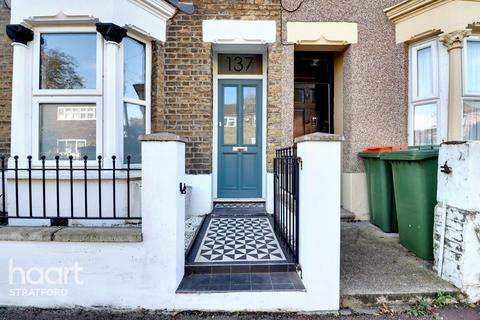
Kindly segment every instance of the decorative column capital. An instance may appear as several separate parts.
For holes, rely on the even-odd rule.
[[[122,41],[127,35],[127,29],[124,28],[112,23],[96,23],[96,28],[98,32],[102,34],[105,40],[115,42],[115,43],[120,44]]]
[[[463,48],[463,42],[464,38],[469,36],[472,32],[469,30],[460,30],[445,34],[439,37],[444,46],[449,50],[447,51],[453,50],[451,49]]]
[[[8,24],[6,27],[6,32],[7,36],[11,39],[13,43],[19,43],[25,45],[29,44],[27,43],[31,41],[32,41],[34,37],[34,35],[33,31],[19,24]]]

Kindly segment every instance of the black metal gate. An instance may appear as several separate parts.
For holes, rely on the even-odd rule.
[[[301,160],[297,155],[295,146],[286,148],[280,149],[276,151],[276,156],[274,159],[274,229],[277,236],[284,245],[294,259],[298,264],[299,250],[299,173],[301,167]]]

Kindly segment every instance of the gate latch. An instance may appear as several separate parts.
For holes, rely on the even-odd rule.
[[[448,161],[445,161],[445,164],[442,166],[440,166],[441,170],[439,170],[443,173],[447,174],[451,174],[452,172],[452,168],[448,166]]]
[[[180,183],[179,186],[179,190],[181,194],[186,194],[187,187],[185,183]]]

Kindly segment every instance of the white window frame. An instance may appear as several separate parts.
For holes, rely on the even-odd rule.
[[[102,101],[103,89],[103,63],[104,43],[102,35],[97,32],[95,26],[69,26],[67,27],[55,26],[36,27],[34,30],[32,74],[32,165],[41,166],[39,151],[40,110],[39,109],[41,104],[96,104],[96,154],[102,154],[103,148],[102,142],[103,132],[103,105]],[[40,36],[45,33],[51,33],[56,34],[63,33],[67,34],[84,33],[91,33],[96,35],[96,89],[40,89],[40,61],[41,57],[40,46]],[[45,166],[55,166],[56,160],[45,160]],[[79,166],[84,164],[84,160],[74,160],[73,165]],[[96,159],[89,159],[87,162],[89,166],[96,164]],[[59,163],[63,166],[67,164],[69,160],[60,160]]]
[[[445,138],[446,132],[448,108],[448,53],[446,53],[446,49],[440,46],[439,40],[435,38],[411,45],[409,49],[409,91],[408,95],[409,99],[408,122],[408,141],[409,145],[414,145],[415,125],[415,107],[434,103],[437,107],[437,140],[435,143],[440,143]],[[426,96],[418,96],[418,72],[417,51],[431,46],[432,60],[432,68],[433,76],[432,80],[433,88],[433,94]]]
[[[32,80],[33,94],[35,96],[61,95],[72,96],[79,96],[88,95],[90,96],[103,94],[103,53],[104,49],[103,38],[101,34],[97,32],[95,27],[57,27],[39,27],[34,29],[34,37],[33,48],[34,52]],[[97,43],[96,52],[96,89],[40,89],[40,37],[42,33],[47,33],[58,34],[62,33],[66,34],[79,33],[92,33],[96,34]]]
[[[121,42],[119,53],[120,62],[118,65],[118,71],[120,82],[121,110],[122,114],[121,119],[122,122],[120,126],[121,130],[121,137],[122,137],[120,146],[121,162],[124,166],[124,144],[123,138],[124,114],[125,103],[129,103],[146,107],[145,108],[145,134],[151,134],[151,80],[152,58],[152,44],[149,40],[136,34],[129,33],[126,36],[144,44],[145,46],[145,86],[145,100],[142,100],[125,97],[124,86],[124,41]],[[131,168],[137,168],[141,167],[141,163],[132,163]]]
[[[83,97],[75,96],[43,96],[41,97],[34,97],[32,105],[33,106],[32,115],[33,120],[32,123],[32,142],[33,140],[32,149],[32,165],[37,166],[41,165],[42,163],[39,157],[39,146],[40,142],[39,140],[40,136],[39,132],[40,128],[40,104],[96,104],[96,154],[102,154],[98,152],[103,150],[103,136],[102,132],[103,122],[103,105],[101,97],[93,97],[87,96]],[[84,160],[73,160],[73,166],[80,166],[84,165]],[[45,160],[45,166],[55,166],[56,162],[55,160]],[[87,162],[88,166],[93,166],[97,164],[96,159],[88,159]],[[67,164],[68,160],[58,160],[63,165]]]
[[[40,104],[96,104],[96,155],[104,155],[103,140],[104,121],[108,120],[103,117],[103,112],[104,76],[105,69],[104,57],[106,42],[101,34],[96,30],[95,26],[43,26],[34,29],[32,72],[32,151],[32,164],[36,166],[42,165],[39,155]],[[96,89],[40,89],[40,36],[44,33],[51,33],[55,34],[64,33],[68,34],[79,33],[95,33],[97,41],[96,54]],[[124,118],[123,113],[125,103],[131,103],[145,107],[145,131],[148,135],[151,131],[151,96],[152,50],[151,39],[138,34],[129,32],[127,36],[144,44],[145,48],[145,100],[128,98],[124,96],[124,40],[120,44],[118,55],[119,63],[117,63],[116,71],[119,81],[114,84],[106,84],[119,86],[118,90],[121,103],[117,107],[121,113],[118,136],[123,137]],[[123,162],[124,154],[123,138],[117,157],[119,165],[126,166]],[[87,161],[88,166],[97,166],[98,162],[95,158]],[[45,160],[45,166],[55,166],[55,160]],[[78,167],[84,164],[84,160],[74,160],[73,164]],[[68,160],[60,160],[60,166],[68,165]],[[141,163],[134,163],[131,167],[141,167]]]
[[[468,91],[467,81],[468,77],[467,59],[468,47],[467,42],[469,41],[480,42],[480,36],[470,36],[464,39],[463,53],[462,62],[462,99],[461,103],[462,111],[462,139],[464,136],[464,124],[465,126],[464,109],[463,111],[465,101],[469,101],[480,102],[480,91],[476,92],[477,91]]]
[[[465,98],[471,97],[475,98],[480,97],[480,91],[468,91],[467,81],[468,77],[468,69],[466,65],[467,64],[467,60],[468,48],[467,42],[480,42],[480,36],[471,36],[464,39],[464,40],[462,66],[463,73],[462,71],[462,86],[463,90],[462,90],[464,99]],[[471,99],[466,99],[469,100],[473,100]]]
[[[438,73],[438,41],[430,40],[430,41],[412,46],[411,49],[411,67],[412,81],[411,92],[412,102],[426,101],[438,98],[438,93],[439,91],[438,86],[439,80]],[[417,90],[418,92],[418,79],[417,75],[418,69],[417,52],[428,47],[431,47],[432,63],[432,79],[433,91],[432,95],[426,96],[419,96]]]

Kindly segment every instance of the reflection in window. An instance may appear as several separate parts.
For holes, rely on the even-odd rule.
[[[480,41],[467,41],[467,52],[466,50],[467,55],[466,60],[467,78],[466,80],[467,92],[471,92],[480,93]]]
[[[426,104],[424,105],[418,105],[414,106],[414,145],[429,145],[437,143],[437,104]]]
[[[71,155],[75,160],[79,160],[86,156],[90,159],[95,159],[96,155],[96,116],[91,119],[79,119],[68,114],[77,115],[82,114],[80,110],[95,110],[95,105],[60,104],[41,104],[39,112],[40,116],[39,137],[39,157],[45,155],[47,160],[52,160],[58,155],[62,159],[67,159]]]
[[[480,140],[480,101],[464,101],[463,106],[463,132],[464,140]]]
[[[96,89],[96,43],[97,35],[94,33],[45,33],[41,35],[40,60],[40,89]]]
[[[60,121],[83,120],[96,120],[96,107],[73,107],[61,106],[57,108],[57,120]]]
[[[127,156],[130,155],[131,157],[131,163],[141,163],[141,144],[139,140],[138,141],[139,136],[145,134],[145,107],[143,106],[128,103],[124,103],[124,162],[127,162]]]
[[[128,37],[124,39],[124,96],[130,98],[142,100],[145,100],[145,67],[146,53],[145,44]]]
[[[237,87],[224,87],[224,106],[223,135],[224,133],[223,142],[225,144],[237,144]]]
[[[431,96],[433,93],[433,72],[432,51],[432,47],[429,46],[418,50],[417,53],[417,96],[422,97]]]
[[[243,90],[243,143],[246,144],[256,144],[256,107],[257,109],[256,101],[256,87],[244,87]]]

